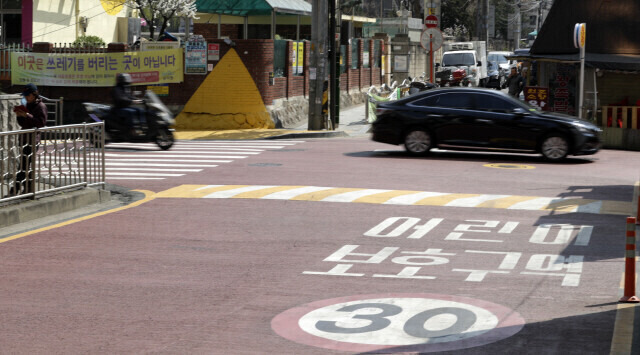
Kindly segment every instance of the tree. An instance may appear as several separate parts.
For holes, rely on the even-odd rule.
[[[196,18],[196,0],[127,0],[127,5],[132,8],[139,11],[141,17],[145,19],[149,27],[150,35],[150,40],[158,40],[154,37],[156,28],[160,22],[160,29],[158,32],[158,37],[163,34],[170,19],[176,16],[194,18]]]

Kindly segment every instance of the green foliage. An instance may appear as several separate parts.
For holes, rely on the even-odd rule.
[[[81,36],[72,43],[72,47],[77,48],[96,47],[100,47],[105,45],[105,43],[100,37],[94,36]]]

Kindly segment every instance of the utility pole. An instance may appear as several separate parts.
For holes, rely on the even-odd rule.
[[[327,0],[313,0],[312,5],[314,16],[312,16],[311,51],[310,57],[309,74],[310,83],[309,92],[309,107],[308,130],[321,130],[323,126],[322,99],[323,93],[323,85],[326,78],[327,50],[327,38],[328,32],[326,20],[328,16],[327,5]]]
[[[329,0],[329,39],[330,43],[329,54],[329,80],[330,78],[329,87],[329,113],[332,123],[331,127],[334,128],[339,121],[339,97],[338,93],[339,85],[339,75],[336,70],[337,64],[337,50],[340,47],[336,45],[337,38],[336,37],[336,0]]]

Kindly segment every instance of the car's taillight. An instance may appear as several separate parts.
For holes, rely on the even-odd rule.
[[[383,108],[381,108],[377,107],[375,113],[376,111],[376,116],[379,116],[384,114],[390,111],[390,110]]]

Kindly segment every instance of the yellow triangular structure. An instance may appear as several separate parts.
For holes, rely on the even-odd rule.
[[[235,50],[231,48],[210,73],[189,100],[182,111],[176,118],[176,128],[183,130],[189,129],[193,130],[210,129],[216,130],[258,128],[274,128],[275,125],[268,112],[257,87],[249,72]]]

